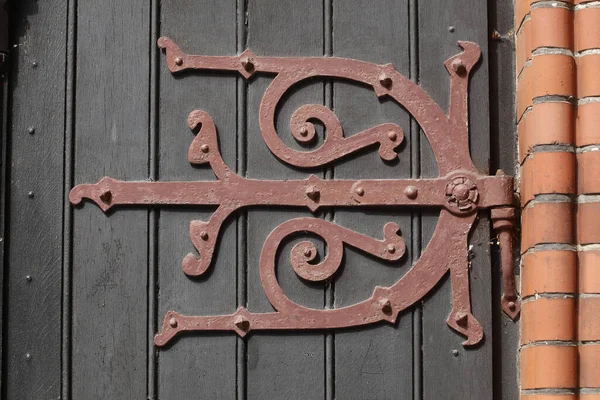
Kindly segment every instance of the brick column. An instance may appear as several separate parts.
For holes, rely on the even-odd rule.
[[[576,172],[574,123],[576,90],[575,59],[573,52],[573,4],[569,1],[544,1],[516,0],[517,80],[517,114],[518,122],[522,220],[522,273],[521,294],[523,299],[520,359],[521,363],[521,398],[529,400],[573,400],[577,398],[578,378],[578,354],[576,321],[577,261],[575,230],[574,200],[576,193]]]
[[[519,151],[521,166],[522,244],[522,289],[521,382],[522,400],[600,400],[600,1],[543,1],[517,0],[515,5],[518,79],[517,84]]]
[[[577,203],[577,235],[579,267],[578,329],[579,351],[579,376],[580,400],[600,400],[600,1],[589,2],[577,1],[574,7],[574,19],[575,55],[577,63],[577,91],[578,103],[575,141],[576,145],[578,180]]]

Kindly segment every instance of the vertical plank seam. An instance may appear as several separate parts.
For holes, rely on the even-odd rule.
[[[329,330],[325,335],[325,397],[326,400],[333,400],[335,397],[335,332]],[[323,0],[323,55],[327,57],[333,56],[333,0]],[[333,110],[334,88],[333,80],[329,79],[324,84],[324,89],[323,98],[326,107]],[[324,298],[325,308],[330,309],[334,308],[335,300],[335,285],[332,279],[329,284],[325,289]],[[334,179],[335,169],[333,166],[325,170],[324,175],[324,179]],[[335,213],[333,209],[325,215],[325,219],[332,222],[335,220]],[[325,132],[326,136],[330,132]]]
[[[5,298],[7,291],[5,287],[7,274],[7,259],[5,250],[6,242],[6,218],[8,214],[8,206],[7,202],[9,186],[7,161],[8,157],[7,147],[9,142],[8,139],[9,120],[8,113],[10,109],[9,104],[9,70],[7,68],[0,78],[0,83],[2,86],[2,105],[0,127],[1,138],[0,161],[0,258],[1,265],[0,290],[0,316],[2,319],[0,323],[0,398],[6,398],[6,380],[7,376],[6,361],[7,324],[4,317],[8,315],[6,308],[6,303]],[[8,31],[10,36],[11,32],[12,24],[9,23]]]
[[[67,47],[66,51],[65,98],[63,164],[63,184],[64,188],[63,199],[63,222],[62,249],[63,253],[62,276],[61,333],[62,340],[61,347],[61,400],[68,400],[71,396],[71,371],[72,337],[71,333],[72,309],[72,238],[73,234],[72,215],[72,210],[69,198],[69,193],[73,184],[75,151],[74,138],[74,129],[75,121],[74,117],[75,101],[76,38],[77,26],[77,0],[68,0],[66,39]]]
[[[247,173],[247,161],[246,157],[247,147],[247,84],[244,78],[237,76],[236,81],[236,98],[237,118],[236,169],[238,174],[245,177]],[[247,307],[247,211],[242,211],[238,213],[236,228],[237,255],[236,280],[236,298],[237,306]],[[236,336],[236,395],[238,400],[246,400],[247,392],[247,343],[245,339]],[[237,0],[236,9],[236,49],[238,54],[242,53],[246,47],[247,33],[246,20],[247,0]]]
[[[157,329],[157,302],[156,289],[158,270],[158,226],[159,210],[150,208],[148,212],[148,240],[147,249],[148,253],[147,292],[147,398],[151,400],[156,399],[157,387],[157,372],[158,366],[157,354],[154,348],[153,337]],[[150,20],[149,27],[149,95],[149,105],[148,116],[149,120],[148,173],[150,181],[156,181],[158,176],[158,60],[159,53],[155,50],[159,32],[159,13],[158,0],[151,0],[149,15]]]
[[[422,309],[420,305],[416,305],[413,310],[412,317],[413,345],[413,399],[418,400],[422,399],[422,347],[423,342],[422,331]],[[409,53],[410,57],[409,66],[409,76],[411,80],[417,83],[419,82],[418,53],[418,7],[417,0],[409,0],[408,4],[409,22]],[[420,127],[412,115],[410,120],[411,162],[411,179],[419,179],[421,174],[420,167]],[[411,235],[412,239],[411,250],[411,265],[421,256],[422,247],[421,226],[421,218],[420,211],[415,211],[411,213]]]

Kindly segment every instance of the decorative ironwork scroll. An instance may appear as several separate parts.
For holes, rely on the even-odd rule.
[[[458,42],[464,51],[444,62],[450,76],[450,106],[448,115],[417,85],[395,70],[391,64],[381,65],[350,59],[324,57],[260,57],[247,50],[238,56],[202,56],[185,54],[170,39],[162,37],[157,44],[166,52],[168,68],[174,73],[186,70],[213,70],[237,72],[247,79],[257,73],[275,75],[262,100],[259,119],[263,139],[273,154],[283,162],[301,168],[324,166],[364,148],[377,145],[382,159],[393,160],[405,134],[396,124],[382,124],[345,138],[340,122],[331,109],[318,104],[303,105],[292,115],[289,127],[297,142],[309,143],[316,135],[314,119],[325,125],[326,139],[317,149],[306,151],[293,150],[282,141],[275,128],[275,115],[278,104],[292,86],[304,80],[316,77],[344,78],[370,86],[378,97],[388,96],[404,107],[416,120],[427,137],[437,160],[440,177],[433,179],[324,180],[312,175],[306,180],[256,180],[242,177],[227,167],[220,153],[214,121],[206,112],[198,110],[189,114],[188,125],[196,134],[189,149],[188,158],[191,164],[209,164],[217,179],[213,181],[167,182],[125,182],[106,177],[97,183],[77,185],[70,193],[70,202],[78,204],[85,198],[93,200],[104,211],[119,205],[215,205],[217,209],[208,221],[191,221],[190,238],[200,257],[189,253],[182,262],[184,272],[192,277],[204,274],[210,266],[223,222],[234,212],[242,208],[262,205],[307,207],[313,212],[322,207],[392,207],[405,206],[436,207],[441,209],[438,225],[429,244],[421,257],[402,278],[390,287],[375,287],[371,297],[357,304],[337,309],[314,309],[297,304],[289,298],[279,284],[275,273],[276,255],[282,241],[296,232],[310,232],[324,239],[329,254],[317,263],[317,247],[309,241],[299,242],[291,251],[292,268],[300,278],[311,281],[323,281],[334,276],[342,261],[345,246],[352,246],[385,261],[400,260],[407,249],[397,224],[389,222],[384,228],[382,239],[375,239],[318,218],[298,218],[287,221],[275,228],[265,241],[258,268],[265,293],[276,311],[256,314],[242,307],[230,315],[208,316],[186,316],[173,311],[167,312],[162,329],[155,337],[155,344],[162,347],[178,334],[187,331],[234,331],[241,336],[257,330],[326,329],[367,325],[381,321],[395,322],[399,313],[419,301],[449,272],[452,286],[453,307],[446,323],[467,338],[463,345],[475,345],[483,338],[483,328],[471,312],[468,265],[468,236],[479,209],[491,208],[494,226],[503,231],[499,237],[502,248],[505,288],[502,304],[506,313],[515,319],[520,308],[512,276],[512,239],[510,229],[514,215],[512,178],[503,175],[487,176],[479,174],[469,155],[468,136],[468,91],[469,75],[480,57],[479,45],[469,42]]]

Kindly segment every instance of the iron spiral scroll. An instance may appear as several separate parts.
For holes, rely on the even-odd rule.
[[[212,181],[169,182],[121,181],[106,177],[95,184],[80,184],[70,191],[70,202],[78,205],[84,198],[91,199],[104,211],[119,205],[180,205],[215,206],[216,210],[208,221],[190,221],[190,238],[199,255],[190,253],[183,259],[182,268],[187,275],[200,276],[209,269],[223,222],[240,208],[265,205],[307,207],[314,212],[321,207],[435,207],[441,209],[437,227],[424,253],[403,277],[390,287],[376,286],[369,298],[357,304],[335,309],[313,309],[295,303],[284,293],[276,278],[276,256],[281,243],[296,232],[309,232],[324,239],[328,250],[326,257],[317,263],[317,248],[311,241],[302,241],[291,249],[291,266],[301,279],[318,282],[332,278],[341,265],[345,246],[352,246],[385,261],[400,260],[407,248],[396,223],[386,223],[381,239],[372,238],[319,218],[299,218],[286,221],[273,230],[264,243],[258,268],[264,290],[275,312],[254,313],[241,306],[233,314],[213,316],[187,316],[169,310],[155,339],[156,346],[164,346],[180,333],[188,331],[234,331],[241,336],[257,330],[331,329],[366,325],[384,321],[394,323],[400,313],[424,297],[449,271],[452,285],[453,308],[447,320],[449,326],[467,338],[463,345],[476,345],[484,336],[483,328],[471,312],[468,264],[468,236],[479,209],[491,208],[494,227],[508,233],[500,236],[505,274],[505,290],[502,303],[506,313],[515,319],[520,308],[513,281],[511,287],[512,262],[509,256],[512,249],[511,230],[513,214],[512,177],[480,175],[470,159],[468,141],[468,91],[469,75],[480,57],[479,45],[469,42],[458,42],[463,51],[445,62],[450,78],[450,105],[448,115],[419,86],[402,75],[391,64],[381,65],[356,60],[328,57],[261,57],[247,50],[238,56],[205,56],[184,54],[170,38],[162,37],[157,43],[166,53],[167,64],[172,73],[188,70],[213,70],[237,72],[247,79],[256,74],[275,75],[261,102],[259,120],[262,136],[270,151],[280,160],[292,166],[306,168],[325,166],[364,148],[377,146],[381,159],[394,160],[405,135],[397,124],[381,124],[346,138],[339,120],[332,110],[319,104],[304,105],[295,111],[290,120],[291,132],[296,141],[309,144],[316,134],[314,119],[325,126],[325,139],[318,148],[305,151],[292,149],[282,141],[275,127],[275,114],[279,103],[290,88],[302,81],[316,77],[342,78],[371,86],[378,97],[388,96],[404,107],[416,120],[427,137],[437,160],[440,177],[432,179],[323,180],[313,175],[303,180],[256,180],[242,177],[228,167],[220,154],[215,123],[208,113],[197,109],[189,115],[188,125],[196,134],[189,148],[188,159],[191,164],[209,164],[217,179]]]

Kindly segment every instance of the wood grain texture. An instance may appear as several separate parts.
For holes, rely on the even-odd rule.
[[[236,163],[236,74],[213,74],[202,72],[174,75],[169,72],[165,58],[161,55],[159,70],[160,88],[159,113],[159,180],[215,180],[214,174],[207,165],[199,167],[192,166],[187,159],[188,149],[194,136],[187,124],[187,116],[192,110],[200,109],[208,112],[215,121],[222,155],[226,163],[234,170]],[[189,238],[189,225],[191,220],[208,220],[213,210],[209,208],[197,209],[170,208],[160,210],[158,240],[159,296],[158,317],[161,323],[167,311],[173,310],[190,315],[211,315],[233,313],[236,308],[236,271],[237,251],[235,218],[230,218],[223,226],[211,267],[205,278],[193,279],[185,275],[181,267],[182,259],[190,252],[197,254]],[[158,371],[159,399],[234,399],[236,391],[236,335],[228,333],[186,335],[175,341],[172,346],[160,350]],[[161,7],[161,35],[169,36],[188,53],[214,55],[236,55],[236,4],[232,1],[223,2],[184,0],[164,2]]]
[[[10,399],[58,398],[60,394],[61,376],[61,321],[62,221],[63,195],[62,191],[63,167],[65,59],[64,34],[66,27],[66,1],[56,0],[40,3],[28,0],[13,4],[13,38],[19,45],[10,53],[13,60],[12,79],[12,119],[10,127],[10,178],[7,251],[5,323],[8,328],[4,344],[4,366],[5,370],[4,395]],[[30,126],[36,130],[33,135],[29,133]],[[30,191],[34,197],[27,197]]]
[[[483,326],[486,336],[482,345],[474,349],[465,350],[462,346],[463,338],[448,328],[445,321],[451,310],[451,288],[449,279],[445,279],[435,292],[425,299],[423,309],[423,399],[437,399],[441,397],[451,399],[492,399],[492,326],[489,227],[487,213],[483,211],[470,236],[471,253],[470,280],[473,313]],[[449,92],[449,76],[443,65],[444,60],[460,51],[456,40],[467,40],[477,42],[482,48],[482,60],[472,75],[469,94],[469,122],[471,157],[481,173],[488,173],[490,152],[488,104],[489,100],[487,37],[487,6],[485,2],[472,3],[466,7],[464,2],[449,0],[442,7],[432,2],[419,2],[419,53],[421,86],[446,110],[448,106]],[[434,216],[426,216],[423,221],[423,243],[427,243],[435,227]],[[432,170],[427,165],[427,150],[422,157],[424,176]],[[451,352],[458,349],[458,357]],[[454,26],[454,32],[450,32],[449,26]]]
[[[335,333],[335,354],[336,394],[338,398],[382,399],[407,398],[412,395],[412,329],[411,312],[401,314],[398,325],[381,324],[360,329],[344,330]],[[335,56],[353,58],[383,64],[392,63],[398,71],[408,76],[409,66],[408,1],[368,1],[334,3],[333,11],[333,51]],[[402,235],[407,244],[407,254],[398,262],[386,263],[351,248],[345,248],[345,264],[335,283],[335,307],[341,307],[357,303],[369,297],[377,285],[391,287],[410,267],[411,220],[409,210],[386,210],[359,209],[351,211],[335,210],[335,223],[375,238],[382,238],[383,226],[388,222],[397,222],[402,230]],[[408,141],[410,128],[410,116],[396,103],[389,100],[379,101],[371,89],[337,80],[334,84],[334,108],[348,136],[382,123],[395,123],[402,127]],[[379,157],[375,146],[335,165],[334,172],[335,179],[401,179],[410,177],[410,144],[403,143],[398,162],[386,163]]]
[[[114,399],[146,399],[146,388],[148,212],[144,209],[121,209],[107,215],[90,203],[74,211],[73,226],[73,309],[72,396],[76,399],[104,397]],[[75,118],[75,183],[95,182],[106,175],[125,180],[147,179],[148,173],[149,47],[148,39],[150,16],[149,2],[140,0],[123,2],[115,1],[79,2],[77,9],[76,111]]]
[[[248,399],[315,399],[324,397],[324,336],[322,332],[299,333],[255,333],[248,340],[247,349]],[[255,54],[278,56],[320,56],[323,50],[323,3],[319,0],[312,0],[301,2],[283,2],[276,0],[248,2],[248,46]],[[249,83],[248,102],[247,175],[252,178],[277,179],[307,178],[308,172],[295,170],[276,159],[269,151],[261,136],[258,124],[259,105],[270,78],[261,75]],[[253,209],[248,212],[248,306],[250,311],[272,311],[271,307],[264,293],[258,273],[259,257],[266,236],[278,225],[292,218],[312,215],[308,210]],[[305,285],[290,267],[289,246],[283,246],[277,269],[278,279],[286,293],[291,299],[308,306],[322,308],[324,304],[323,286],[317,285]],[[290,146],[297,146],[289,130],[289,117],[299,106],[312,103],[323,104],[323,83],[317,82],[295,92],[281,104],[277,125],[279,136]],[[312,171],[322,177],[322,170]]]

